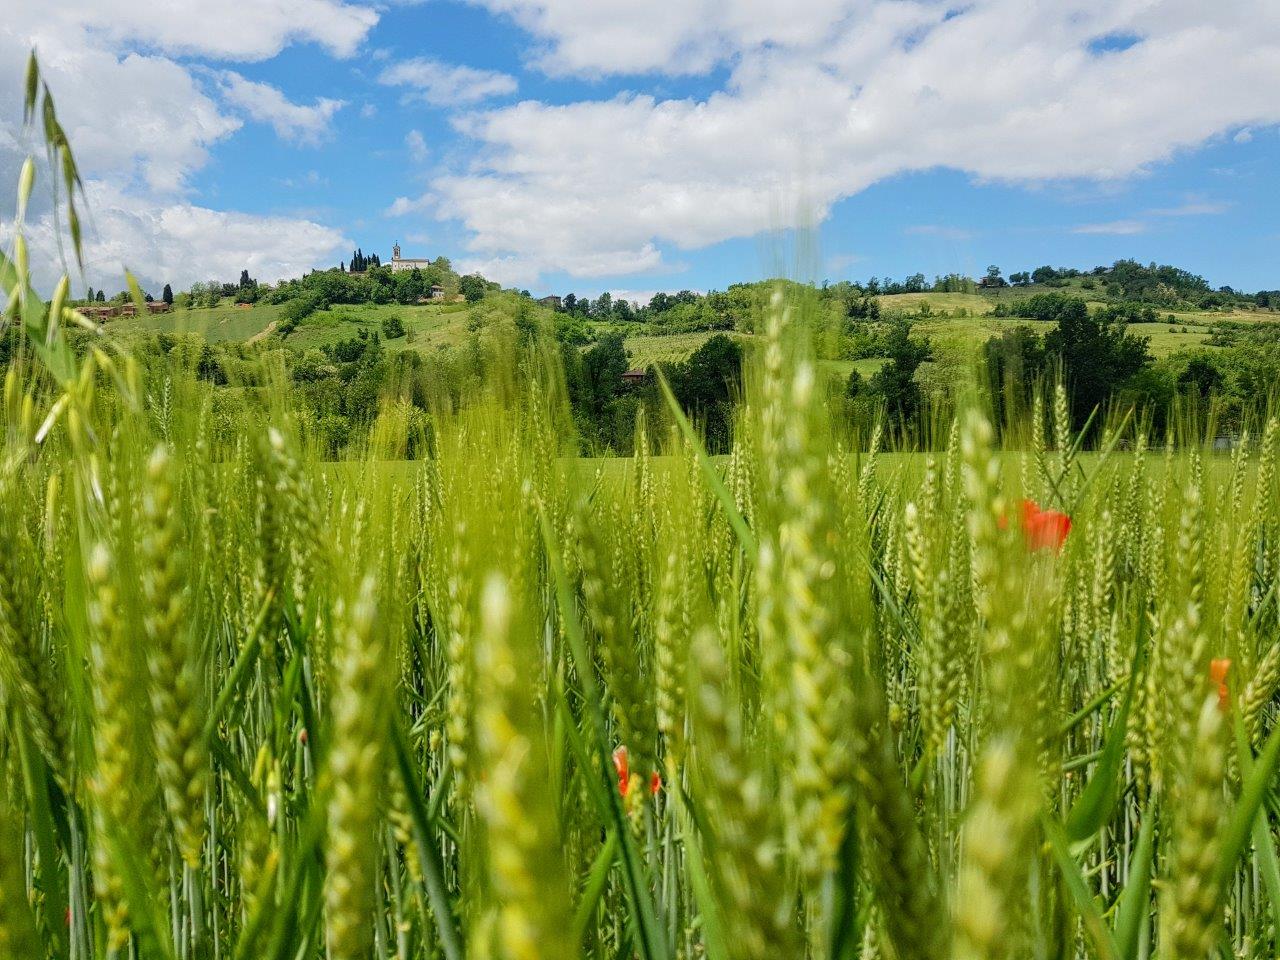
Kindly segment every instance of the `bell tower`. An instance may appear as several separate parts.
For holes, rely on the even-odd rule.
[[[392,261],[398,261],[400,258],[400,248],[397,241],[397,243],[393,244],[392,257]]]

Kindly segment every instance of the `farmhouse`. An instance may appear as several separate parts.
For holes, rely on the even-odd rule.
[[[627,385],[639,385],[643,383],[648,375],[648,368],[633,368],[625,371],[621,376],[621,381]]]
[[[397,243],[393,245],[392,258],[389,265],[393,273],[394,272],[410,271],[414,269],[424,269],[430,266],[432,262],[431,260],[422,258],[409,258],[405,259],[401,258],[399,245]]]

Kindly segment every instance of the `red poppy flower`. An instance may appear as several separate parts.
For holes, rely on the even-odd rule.
[[[1232,663],[1231,658],[1216,658],[1211,661],[1210,668],[1210,679],[1218,686],[1219,706],[1221,710],[1228,710],[1230,697],[1227,679]]]
[[[1072,527],[1072,520],[1067,514],[1053,510],[1043,510],[1034,501],[1025,500],[1021,503],[1023,532],[1028,547],[1034,550],[1049,550],[1060,552]]]
[[[632,779],[629,766],[629,754],[626,746],[619,746],[612,755],[615,771],[618,777],[618,787],[620,795],[625,797],[629,794],[632,784]],[[661,778],[655,770],[650,777],[649,787],[651,795],[656,795],[661,788]]]

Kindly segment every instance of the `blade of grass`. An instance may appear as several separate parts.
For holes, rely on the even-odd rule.
[[[1136,845],[1131,855],[1130,866],[1124,887],[1117,902],[1113,935],[1121,960],[1138,960],[1138,950],[1141,938],[1140,934],[1149,914],[1153,862],[1154,832],[1156,816],[1154,803],[1150,801],[1144,811]]]
[[[1041,821],[1050,850],[1057,864],[1065,886],[1090,938],[1094,945],[1100,960],[1118,960],[1118,951],[1110,930],[1106,925],[1094,896],[1090,893],[1077,863],[1071,854],[1064,829],[1050,816],[1042,814]]]
[[[720,503],[731,526],[738,538],[748,562],[753,562],[759,550],[756,539],[746,521],[739,512],[735,501],[708,456],[702,443],[682,410],[662,372],[657,370],[657,379],[665,399],[682,434],[693,450],[706,481]]]
[[[403,781],[413,825],[414,838],[440,940],[440,946],[447,960],[463,960],[466,956],[462,937],[456,926],[444,876],[444,867],[432,826],[433,822],[421,795],[422,789],[416,774],[405,736],[398,723],[393,720],[390,725],[390,733],[395,753],[397,767]]]
[[[667,947],[657,915],[657,909],[649,893],[651,886],[645,875],[647,871],[633,840],[619,793],[614,788],[612,754],[606,736],[606,719],[595,675],[595,665],[588,655],[567,577],[561,563],[550,522],[541,506],[539,512],[544,544],[555,587],[563,628],[591,716],[598,757],[598,772],[608,798],[608,813],[621,840],[619,854],[622,862],[625,884],[632,907],[640,954],[647,960],[668,960]]]

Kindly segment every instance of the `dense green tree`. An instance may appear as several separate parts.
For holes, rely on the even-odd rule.
[[[482,299],[487,291],[487,284],[483,277],[477,274],[470,274],[459,278],[459,290],[468,302],[475,303]]]
[[[886,337],[885,350],[887,361],[871,380],[871,389],[884,398],[886,409],[890,415],[903,423],[910,422],[920,410],[922,397],[915,375],[920,365],[932,357],[932,348],[929,340],[915,340],[910,337],[911,326],[905,319],[894,323]]]
[[[990,392],[995,424],[1000,427],[1017,419],[1026,409],[1045,372],[1047,356],[1041,336],[1027,325],[1018,325],[987,341],[984,346],[982,357],[985,369],[986,385]]]
[[[1060,363],[1063,376],[1070,390],[1072,418],[1076,427],[1081,427],[1095,408],[1105,403],[1115,388],[1122,385],[1151,362],[1147,339],[1127,334],[1123,327],[1090,315],[1085,309],[1071,311],[1059,319],[1057,327],[1045,337],[1046,351]]]
[[[719,333],[709,338],[685,361],[667,369],[673,393],[684,410],[688,412],[702,425],[708,446],[713,452],[727,451],[731,445],[733,405],[739,390],[741,378],[742,349],[738,342],[725,334]]]
[[[845,393],[847,397],[852,398],[860,397],[865,395],[869,392],[869,387],[866,380],[859,371],[855,368],[850,373],[846,382]]]
[[[167,283],[163,286],[162,297],[162,301],[167,304],[172,305],[174,301],[174,297],[171,285]]]
[[[1224,376],[1212,358],[1207,355],[1200,355],[1192,358],[1178,377],[1177,382],[1179,390],[1192,394],[1202,400],[1206,400],[1221,389],[1224,383]]]
[[[1088,315],[1087,303],[1081,298],[1055,292],[1035,294],[1022,300],[998,304],[994,312],[998,316],[1008,315],[1046,322],[1058,322],[1067,317],[1077,318]]]
[[[879,319],[881,314],[880,302],[876,297],[868,295],[856,288],[852,288],[844,300],[844,307],[845,315],[849,320],[864,321],[875,321]]]
[[[622,376],[628,368],[629,362],[621,334],[613,333],[605,336],[588,350],[583,356],[587,407],[593,414],[600,414],[608,403],[622,391]]]

